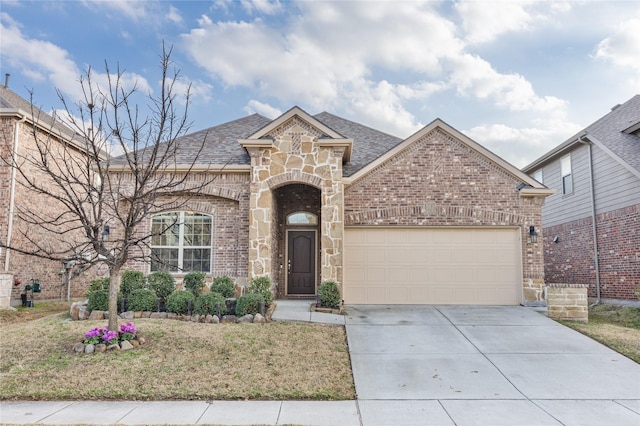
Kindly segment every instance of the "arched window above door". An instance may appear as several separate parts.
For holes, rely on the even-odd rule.
[[[287,216],[286,221],[287,225],[317,225],[318,222],[317,215],[307,212],[295,212]]]

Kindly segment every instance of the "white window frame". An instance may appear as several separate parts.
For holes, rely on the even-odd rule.
[[[561,158],[560,161],[561,177],[562,193],[565,195],[573,193],[574,189],[572,171],[572,167],[571,154],[567,154],[567,155]]]
[[[167,217],[177,215],[176,221],[173,226],[178,226],[178,245],[155,245],[151,242],[150,246],[151,250],[158,249],[169,249],[178,250],[177,270],[167,270],[173,274],[181,274],[189,271],[184,269],[184,254],[185,250],[194,249],[198,249],[209,250],[209,269],[200,271],[206,273],[211,273],[213,258],[212,260],[213,253],[212,246],[214,230],[213,223],[213,218],[211,215],[186,211],[177,211],[171,212],[163,213],[152,216],[151,221],[151,227],[153,230],[153,224],[155,219],[163,217]],[[210,224],[209,244],[196,246],[185,245],[185,216],[191,214],[209,218]],[[153,262],[151,262],[150,267],[151,272],[163,269],[153,269]],[[165,232],[169,231],[168,228]]]

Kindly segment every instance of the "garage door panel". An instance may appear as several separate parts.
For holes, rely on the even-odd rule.
[[[519,304],[522,291],[520,249],[520,237],[517,229],[421,228],[346,228],[345,233],[345,302],[355,304],[361,303],[426,304]]]

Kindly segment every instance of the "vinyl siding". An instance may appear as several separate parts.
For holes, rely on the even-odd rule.
[[[599,214],[618,209],[640,204],[640,179],[625,168],[599,148],[594,146],[593,152],[594,174],[594,182],[596,198],[596,213]]]
[[[544,166],[543,171],[544,183],[547,187],[556,189],[557,193],[547,198],[543,206],[543,226],[547,227],[569,222],[591,216],[591,201],[589,171],[588,149],[587,145],[578,145],[571,152],[573,187],[573,194],[562,194],[562,179],[560,167],[560,158]],[[596,200],[596,213],[599,214],[633,205],[640,204],[640,180],[623,167],[616,161],[594,144],[592,152],[594,173],[594,184]]]
[[[557,193],[545,199],[543,207],[543,227],[556,225],[561,223],[568,222],[591,215],[589,180],[588,154],[586,146],[578,146],[571,153],[571,160],[573,183],[573,194],[562,194],[562,180],[560,164],[560,158],[545,166],[543,170],[544,184],[550,188],[556,189]]]

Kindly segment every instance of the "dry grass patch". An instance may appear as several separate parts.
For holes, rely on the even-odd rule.
[[[71,302],[63,301],[53,301],[41,302],[36,300],[34,307],[30,308],[19,307],[15,310],[5,309],[0,310],[0,324],[4,325],[19,322],[29,321],[41,318],[63,312],[69,312],[71,304]]]
[[[94,399],[162,400],[171,399],[326,399],[333,400],[354,399],[355,395],[344,329],[340,327],[298,323],[242,324],[213,325],[165,320],[134,320],[139,333],[148,339],[150,343],[136,350],[98,354],[74,354],[70,348],[93,326],[105,326],[104,322],[63,321],[64,314],[23,323],[3,324],[0,354],[0,399],[35,399],[42,400],[77,399],[81,400]]]
[[[640,363],[640,308],[630,307],[625,307],[601,304],[593,306],[589,308],[589,323],[583,323],[567,321],[563,321],[562,323],[584,334],[639,363]]]

